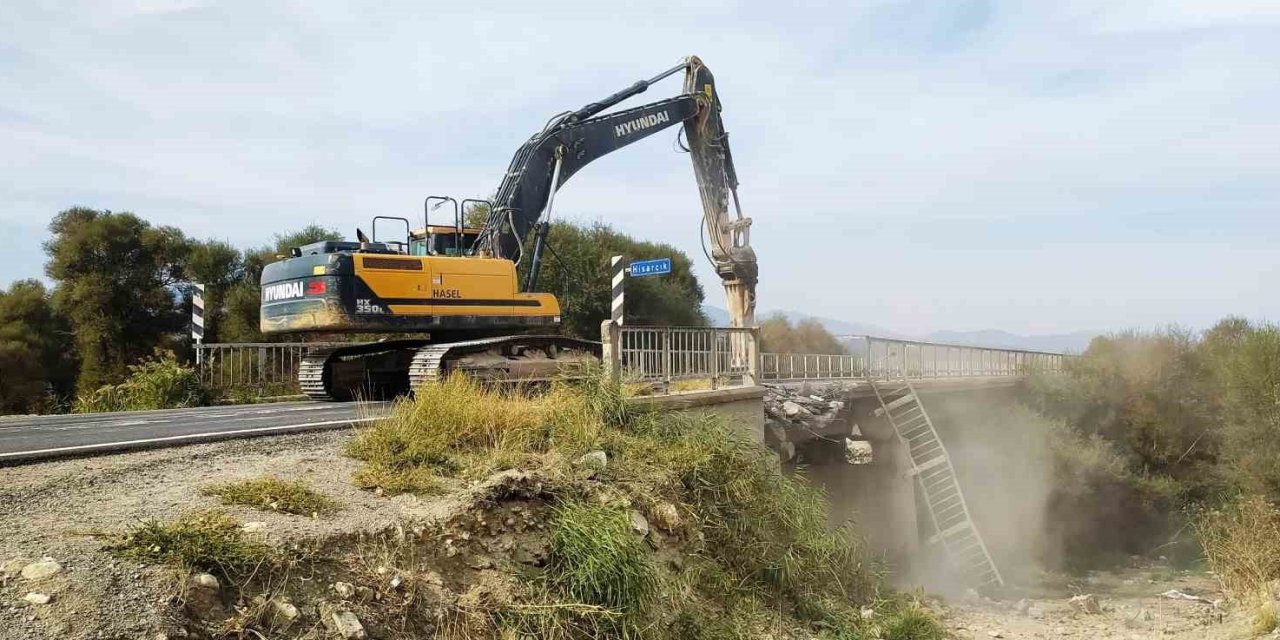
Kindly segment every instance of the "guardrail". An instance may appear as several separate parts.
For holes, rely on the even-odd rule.
[[[759,333],[757,328],[729,328],[617,326],[607,322],[601,327],[607,361],[612,371],[626,381],[661,384],[665,390],[670,390],[672,383],[687,380],[705,381],[712,389],[723,386],[754,385],[758,379],[758,353]]]
[[[792,381],[838,379],[858,379],[867,377],[867,361],[865,355],[800,354],[762,353],[760,371],[762,379],[768,381]]]
[[[762,353],[761,374],[763,380],[780,382],[806,380],[866,378],[915,378],[985,377],[1025,375],[1033,371],[1056,373],[1062,372],[1068,355],[1035,351],[971,346],[863,336],[856,336],[853,341],[863,343],[854,347],[855,353],[844,355],[790,354]]]
[[[309,349],[332,346],[340,343],[324,342],[290,342],[286,343],[220,343],[200,344],[195,346],[197,366],[201,381],[211,388],[222,389],[269,390],[280,395],[299,393],[297,378],[298,365]]]
[[[771,382],[876,378],[930,378],[1016,376],[1036,371],[1061,373],[1069,356],[1055,353],[913,341],[865,336],[855,337],[854,353],[840,355],[760,353],[758,328],[727,328],[616,326],[606,323],[602,328],[607,363],[623,380],[653,383],[668,392],[683,381],[700,381],[713,388]],[[296,368],[308,349],[331,346],[342,343],[324,342],[205,344],[196,346],[197,363],[202,382],[213,388],[255,390],[277,394],[297,393]]]

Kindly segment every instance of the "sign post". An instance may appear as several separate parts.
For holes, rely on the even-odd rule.
[[[191,334],[196,344],[196,357],[197,365],[202,364],[203,355],[203,351],[200,347],[203,340],[205,327],[204,316],[204,297],[205,285],[200,283],[193,283],[192,300],[192,315]]]
[[[629,271],[629,275],[634,277],[664,275],[672,273],[672,261],[669,257],[649,260],[635,261],[630,264]]]
[[[622,326],[624,319],[624,284],[626,273],[626,266],[623,255],[611,256],[610,262],[611,268],[612,296],[611,307],[611,320],[614,326]]]

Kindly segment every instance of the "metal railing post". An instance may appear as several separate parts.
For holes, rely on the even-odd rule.
[[[661,332],[662,340],[661,363],[664,391],[668,393],[670,392],[672,376],[672,368],[670,344],[672,337],[672,331],[669,329],[665,329]]]
[[[718,336],[712,333],[711,340],[711,351],[710,355],[711,361],[710,369],[711,379],[711,389],[718,389],[719,367],[719,352],[718,348],[719,344]]]

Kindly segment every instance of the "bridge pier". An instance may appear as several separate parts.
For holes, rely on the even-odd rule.
[[[831,440],[813,439],[798,447],[796,461],[789,467],[801,466],[809,480],[826,492],[829,504],[828,520],[834,527],[851,521],[865,534],[869,552],[900,568],[910,567],[921,552],[920,521],[916,506],[916,484],[910,475],[911,463],[903,446],[882,419],[872,415],[876,402],[862,398],[851,400],[842,419],[848,430],[843,437]],[[852,464],[847,460],[844,438],[863,440],[871,445],[872,459],[868,464]]]

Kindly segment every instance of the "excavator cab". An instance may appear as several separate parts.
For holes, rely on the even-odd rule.
[[[409,255],[420,256],[459,256],[466,255],[470,250],[481,232],[480,228],[465,227],[460,229],[453,226],[430,225],[413,231],[409,235]]]

